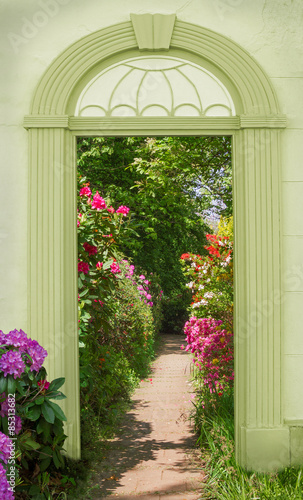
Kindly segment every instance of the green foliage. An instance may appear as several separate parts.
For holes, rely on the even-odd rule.
[[[201,214],[206,214],[211,209],[221,213],[231,214],[231,143],[229,137],[165,137],[161,138],[127,137],[121,138],[102,137],[98,138],[83,138],[78,141],[78,164],[81,174],[88,177],[93,188],[97,189],[104,197],[109,196],[113,204],[125,205],[129,207],[132,215],[129,221],[129,236],[121,241],[120,250],[138,266],[144,268],[147,273],[157,271],[166,298],[164,331],[168,331],[172,327],[173,317],[181,320],[175,331],[180,331],[181,323],[185,318],[187,304],[183,302],[185,280],[179,260],[180,255],[186,251],[197,253],[206,242],[204,234],[209,230],[202,219]],[[181,293],[182,299],[177,301]]]

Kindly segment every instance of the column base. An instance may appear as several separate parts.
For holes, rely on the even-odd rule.
[[[271,429],[265,428],[251,429],[242,427],[241,430],[241,442],[242,440],[240,465],[244,467],[248,470],[259,472],[274,472],[290,466],[291,462],[290,457],[290,428],[279,428]],[[303,436],[303,428],[302,432],[301,436]]]

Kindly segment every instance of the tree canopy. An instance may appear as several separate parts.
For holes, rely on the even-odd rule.
[[[82,138],[78,140],[78,166],[81,174],[89,180],[92,187],[97,189],[101,196],[108,196],[116,205],[127,205],[130,209],[129,227],[131,236],[123,242],[121,250],[139,266],[148,272],[155,272],[159,275],[166,298],[173,302],[175,297],[179,295],[186,296],[187,292],[184,287],[184,278],[179,260],[181,254],[185,252],[203,253],[203,247],[206,243],[205,234],[211,231],[205,222],[207,216],[216,214],[228,216],[232,214],[231,145],[230,137],[209,136],[205,137],[107,137]]]

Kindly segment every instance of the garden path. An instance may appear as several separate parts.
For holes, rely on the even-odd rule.
[[[141,498],[147,500],[198,500],[201,496],[202,482],[204,474],[202,469],[195,464],[195,438],[188,416],[192,406],[191,402],[194,396],[192,392],[190,380],[191,362],[189,355],[180,349],[182,337],[174,335],[165,335],[157,357],[152,366],[152,374],[139,385],[132,397],[132,407],[123,420],[118,436],[111,441],[110,450],[94,479],[94,487],[89,491],[92,499],[111,499],[136,500]]]

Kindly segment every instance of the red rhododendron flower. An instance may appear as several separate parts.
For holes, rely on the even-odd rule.
[[[79,273],[84,272],[82,273],[87,274],[89,271],[89,264],[85,262],[81,261],[79,261],[78,264],[78,271]]]
[[[90,243],[85,242],[83,245],[83,248],[90,254],[88,255],[93,255],[97,253],[98,252],[98,248],[96,246],[92,245],[88,244]]]
[[[183,253],[185,254],[182,254],[180,258],[183,260],[186,260],[190,258],[190,255],[187,253]]]
[[[48,389],[50,385],[50,383],[45,380],[41,380],[37,382],[39,387],[41,387],[39,388],[43,390],[41,391],[44,391]]]

